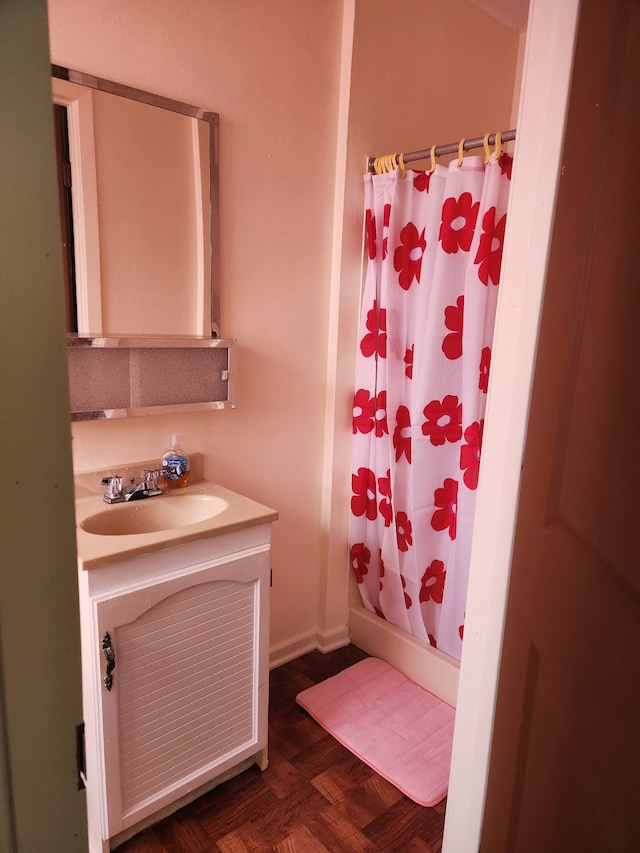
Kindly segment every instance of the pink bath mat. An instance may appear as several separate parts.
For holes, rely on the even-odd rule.
[[[372,657],[363,660],[332,677],[299,693],[295,700],[328,732],[365,763],[415,802],[424,806],[434,806],[447,795],[450,766],[455,710],[382,660]]]

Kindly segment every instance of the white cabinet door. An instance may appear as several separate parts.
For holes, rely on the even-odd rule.
[[[116,835],[267,747],[268,631],[267,595],[269,580],[269,552],[234,556],[228,563],[192,567],[191,571],[136,590],[94,600],[96,673],[102,683],[107,667],[101,644],[107,634],[114,658],[111,689],[99,684],[98,723],[103,734],[103,751],[108,837]]]

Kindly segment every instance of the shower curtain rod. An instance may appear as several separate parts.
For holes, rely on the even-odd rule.
[[[460,145],[460,141],[434,147],[433,153],[435,157],[441,156],[447,154],[458,153]],[[404,163],[431,158],[432,150],[431,148],[403,154]],[[464,139],[463,146],[464,151],[483,147],[485,143],[484,137]],[[516,136],[516,128],[501,132],[501,142],[506,142],[515,140]],[[376,158],[369,157],[367,167],[368,171],[373,171]],[[487,141],[490,146],[494,146],[496,139],[496,133],[489,135]],[[396,156],[396,164],[398,164],[398,153]]]

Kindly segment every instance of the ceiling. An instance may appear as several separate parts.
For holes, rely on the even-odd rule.
[[[519,32],[525,31],[527,27],[529,4],[529,0],[471,0],[472,3],[490,14],[496,19],[502,23]]]

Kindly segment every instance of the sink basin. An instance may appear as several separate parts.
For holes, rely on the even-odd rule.
[[[228,502],[223,498],[213,495],[186,494],[170,496],[163,495],[115,505],[88,517],[79,526],[87,533],[106,536],[141,534],[186,527],[204,521],[222,513],[228,506]]]

